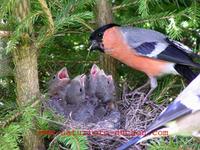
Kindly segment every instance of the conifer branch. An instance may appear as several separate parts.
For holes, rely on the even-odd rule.
[[[16,113],[12,116],[0,124],[0,127],[3,128],[4,128],[8,125],[15,120],[24,113],[22,112],[18,112]],[[37,105],[41,102],[40,100],[36,100],[35,102],[31,104],[31,107],[35,107]]]
[[[54,32],[54,23],[52,15],[49,9],[45,0],[39,0],[40,3],[42,8],[46,15],[49,22],[49,29],[48,33],[51,34],[55,33]]]

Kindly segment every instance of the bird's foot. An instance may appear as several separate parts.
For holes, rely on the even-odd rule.
[[[151,88],[150,90],[146,95],[143,100],[142,104],[145,104],[148,99],[149,101],[149,98],[154,90],[154,88]]]
[[[143,100],[142,103],[143,104],[145,104],[148,99],[149,95],[146,95]]]
[[[150,83],[149,79],[145,84],[134,90],[135,91],[140,91],[147,88],[150,84]]]

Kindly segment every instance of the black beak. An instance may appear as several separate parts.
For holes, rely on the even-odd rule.
[[[94,50],[99,48],[99,45],[96,40],[92,40],[91,42],[90,40],[90,46],[88,50],[90,51],[94,51]]]

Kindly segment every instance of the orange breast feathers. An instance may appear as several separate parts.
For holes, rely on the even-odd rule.
[[[105,50],[105,53],[119,60],[125,64],[137,70],[141,71],[145,73],[149,76],[158,76],[162,75],[162,72],[166,72],[164,70],[166,65],[170,63],[169,62],[150,58],[137,55],[132,48],[129,47],[124,40],[122,35],[118,28],[119,27],[114,27],[105,31],[103,38],[103,42]]]

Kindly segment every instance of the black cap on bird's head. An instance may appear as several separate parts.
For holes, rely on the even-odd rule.
[[[101,51],[102,52],[104,52],[104,46],[102,42],[103,37],[104,33],[106,30],[115,26],[119,26],[118,24],[110,23],[111,24],[107,24],[103,26],[102,26],[94,31],[95,32],[91,33],[89,40],[90,40],[90,46],[89,50],[91,51],[97,49]]]

